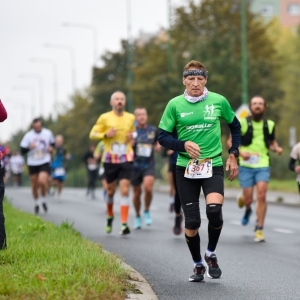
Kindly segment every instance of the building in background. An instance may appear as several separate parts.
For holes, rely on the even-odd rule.
[[[258,13],[262,15],[266,21],[270,21],[274,17],[278,16],[283,26],[295,27],[300,24],[300,0],[251,0],[250,8],[254,13]]]

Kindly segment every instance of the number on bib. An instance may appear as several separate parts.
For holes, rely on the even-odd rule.
[[[208,159],[210,158],[206,159],[201,159],[203,160],[197,159],[190,159],[189,163],[187,165],[185,172],[184,177],[192,179],[195,179],[208,178],[212,177],[212,159]]]

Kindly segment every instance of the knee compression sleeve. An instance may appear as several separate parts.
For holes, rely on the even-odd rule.
[[[200,227],[201,223],[200,211],[199,206],[199,202],[194,202],[186,204],[181,208],[183,208],[185,217],[185,228],[188,229],[192,230],[197,229]]]
[[[206,210],[207,218],[209,222],[209,226],[210,226],[215,229],[220,228],[223,226],[223,221],[222,208],[222,204],[209,204],[206,206]]]

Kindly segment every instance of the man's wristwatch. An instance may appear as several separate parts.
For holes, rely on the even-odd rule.
[[[237,149],[229,149],[228,153],[230,154],[234,154],[234,155],[236,158],[239,157],[239,150]]]

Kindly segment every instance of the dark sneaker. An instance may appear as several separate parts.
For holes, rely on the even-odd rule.
[[[39,213],[39,205],[36,205],[34,209],[34,212],[37,216]]]
[[[200,282],[204,280],[204,277],[206,269],[204,265],[201,263],[200,263],[196,265],[194,269],[194,273],[191,277],[190,275],[189,281],[192,282]]]
[[[130,230],[128,226],[126,225],[128,224],[123,224],[121,227],[120,235],[126,235],[130,234]]]
[[[244,226],[248,224],[249,222],[250,217],[252,213],[252,209],[251,208],[247,208],[249,209],[246,209],[245,213],[241,221],[242,225],[244,225]]]
[[[205,260],[207,264],[207,276],[212,279],[222,278],[222,272],[218,265],[218,263],[217,258],[215,254],[211,254],[209,258],[205,253]]]
[[[182,225],[181,227],[182,222],[182,218],[183,218],[181,214],[180,216],[176,216],[175,219],[175,225],[173,229],[174,234],[177,235],[181,234],[182,230]]]
[[[106,233],[111,233],[112,231],[112,225],[114,217],[112,216],[113,217],[108,217],[107,220],[107,224],[105,228]]]
[[[47,213],[48,209],[47,205],[44,201],[44,203],[42,203],[42,206],[45,213]]]

